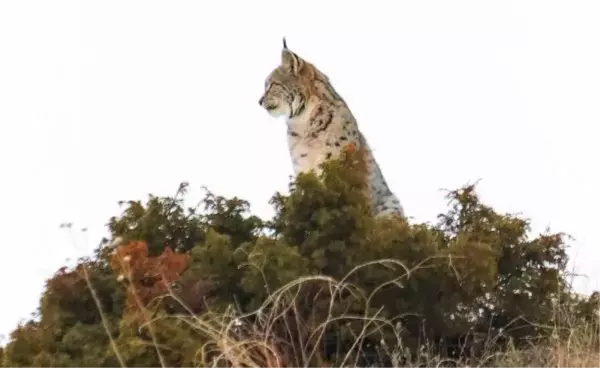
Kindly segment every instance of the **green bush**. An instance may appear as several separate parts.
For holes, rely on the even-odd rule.
[[[115,260],[115,248],[106,240],[91,259],[82,259],[74,270],[61,269],[48,281],[39,308],[39,318],[17,327],[0,356],[5,366],[126,366],[281,365],[399,365],[425,352],[453,358],[480,357],[490,344],[513,347],[549,334],[549,327],[567,323],[565,314],[598,324],[597,293],[587,298],[574,294],[567,282],[565,235],[559,232],[530,236],[528,219],[497,212],[480,201],[473,185],[447,192],[448,209],[435,224],[410,224],[399,218],[372,218],[364,190],[364,175],[353,154],[345,158],[325,164],[322,175],[300,174],[290,185],[289,195],[276,194],[271,201],[276,213],[268,222],[250,214],[249,203],[238,198],[224,198],[208,192],[200,205],[189,209],[185,204],[187,184],[182,184],[175,197],[150,197],[147,202],[129,201],[120,216],[111,218],[108,225],[112,239],[122,238],[121,248],[131,256]],[[185,255],[185,271],[173,271],[175,263],[173,254]],[[127,247],[138,240],[145,248],[139,251]],[[166,282],[164,276],[170,269],[175,275]]]

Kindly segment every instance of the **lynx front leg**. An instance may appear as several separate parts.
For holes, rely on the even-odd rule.
[[[314,171],[319,176],[322,172],[321,164],[326,160],[326,154],[324,155],[318,152],[310,151],[305,152],[300,152],[294,155],[293,160],[294,169],[297,175],[302,172],[307,172]]]

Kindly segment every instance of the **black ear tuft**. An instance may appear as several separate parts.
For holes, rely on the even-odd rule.
[[[287,38],[283,37],[283,48],[286,49],[287,49],[286,39]]]

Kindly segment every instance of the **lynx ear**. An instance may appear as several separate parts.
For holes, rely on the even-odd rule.
[[[291,72],[296,75],[297,75],[302,65],[302,59],[295,54],[287,48],[286,40],[283,37],[283,45],[281,65],[287,70]]]

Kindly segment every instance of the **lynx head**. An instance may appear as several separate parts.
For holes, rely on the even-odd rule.
[[[271,116],[276,117],[285,116],[289,118],[296,116],[302,112],[311,94],[311,83],[315,75],[318,71],[309,63],[288,49],[284,37],[280,65],[272,71],[265,81],[264,92],[263,96],[259,99],[259,104],[268,111]]]

